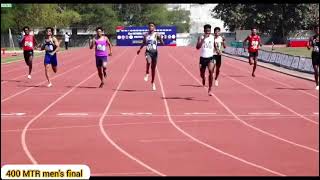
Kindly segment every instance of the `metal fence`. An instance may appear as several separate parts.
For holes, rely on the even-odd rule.
[[[89,45],[89,37],[93,35],[72,35],[70,40],[69,45],[71,47],[85,47]],[[1,47],[10,47],[10,43],[9,34],[5,33],[3,34],[1,34]],[[19,49],[19,42],[18,44],[19,35],[12,35],[13,40],[15,49],[16,48]],[[43,43],[45,37],[43,36],[45,35],[36,34],[35,37],[38,42],[39,43]],[[61,47],[64,47],[64,36],[62,35],[58,35],[54,36],[59,40],[62,40],[60,44]],[[111,35],[108,35],[108,37],[113,45],[116,45],[116,37]]]
[[[277,52],[266,51],[264,50],[259,50],[258,57],[258,61],[260,61],[268,63],[285,68],[302,72],[310,73],[310,74],[314,72],[314,71],[311,58],[302,57],[298,56],[294,56]],[[241,48],[228,47],[223,51],[228,54],[233,55],[244,57],[248,57],[249,56],[248,51],[243,52],[245,51],[243,50],[245,49]]]

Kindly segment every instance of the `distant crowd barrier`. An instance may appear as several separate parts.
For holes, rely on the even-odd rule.
[[[310,73],[310,74],[314,72],[311,58],[302,57],[298,56],[294,56],[277,52],[266,51],[264,50],[259,50],[258,57],[258,61],[260,61],[272,64],[289,69],[298,71],[303,72]],[[224,49],[224,53],[237,56],[248,57],[249,55],[247,49],[244,53],[244,48],[226,47],[228,48]]]

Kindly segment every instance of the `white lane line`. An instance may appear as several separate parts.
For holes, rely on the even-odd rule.
[[[280,115],[280,113],[272,112],[261,113],[259,112],[254,112],[250,113],[247,114],[251,115]]]
[[[274,171],[265,167],[246,160],[234,155],[228,153],[224,151],[202,141],[193,136],[179,127],[172,119],[168,103],[165,97],[166,97],[165,90],[164,92],[164,87],[162,81],[161,76],[158,69],[156,69],[157,75],[159,82],[161,91],[164,98],[163,97],[165,107],[169,122],[179,131],[183,134],[191,139],[196,142],[202,145],[215,151],[225,155],[233,159],[235,159],[239,161],[244,163],[262,170],[264,170],[273,174],[279,175],[281,176],[285,176],[284,174]],[[190,71],[186,70],[186,71],[190,73]],[[181,67],[182,67],[184,68],[185,67],[181,65]],[[201,84],[200,81],[199,84]]]
[[[274,138],[279,140],[293,145],[299,147],[309,150],[314,152],[319,153],[319,150],[305,146],[301,144],[296,143],[292,141],[285,139],[273,134],[256,127],[248,123],[235,114],[231,109],[227,106],[214,94],[213,93],[213,97],[234,117],[248,127],[249,127],[259,132]],[[186,71],[194,80],[198,82],[199,85],[203,85],[202,84],[189,70],[174,57],[170,54],[169,56]],[[293,113],[296,115],[300,117],[301,117],[301,114]],[[207,92],[207,87],[205,87],[204,88]],[[316,122],[311,120],[313,122],[317,124]],[[238,80],[233,80],[236,81]],[[232,77],[231,79],[233,79]]]
[[[27,113],[23,113],[17,112],[19,113],[1,113],[1,116],[21,116],[26,114]]]
[[[166,176],[166,175],[153,168],[137,158],[132,155],[117,144],[108,134],[103,124],[105,118],[104,118],[107,114],[108,113],[112,103],[114,101],[115,97],[119,91],[114,91],[114,92],[111,97],[100,118],[99,119],[99,125],[100,131],[109,143],[126,156],[139,164],[149,170],[161,176]],[[128,74],[135,61],[137,57],[137,56],[138,55],[134,56],[132,61],[129,66],[128,65],[125,73],[119,83],[116,89],[117,90],[119,90]]]
[[[160,142],[194,142],[190,139],[176,139],[172,138],[174,139],[143,139],[138,141],[144,143]]]
[[[27,145],[26,138],[26,134],[28,130],[28,129],[34,121],[38,119],[41,116],[53,106],[65,97],[82,84],[91,78],[97,73],[95,72],[94,72],[85,79],[80,82],[68,91],[54,101],[50,104],[37,115],[30,120],[28,122],[24,127],[21,134],[21,144],[23,149],[27,156],[33,164],[38,164],[38,163],[32,155]],[[122,56],[120,55],[116,57],[119,58],[117,57]],[[125,50],[124,52],[121,54],[124,54]],[[85,64],[87,64],[86,62]],[[81,65],[83,65],[82,63]]]
[[[209,113],[203,112],[205,113],[197,112],[193,112],[191,113],[184,113],[184,115],[214,115],[217,113]]]
[[[140,112],[136,113],[132,112],[124,112],[119,114],[122,114],[120,115],[129,116],[144,115],[152,115],[152,113],[146,112]]]
[[[86,116],[89,114],[87,113],[59,113],[56,115],[61,116]]]

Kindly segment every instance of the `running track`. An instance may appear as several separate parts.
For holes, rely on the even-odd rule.
[[[156,79],[157,91],[151,91],[151,84],[143,80],[145,69],[145,61],[143,53],[136,55],[137,48],[115,47],[114,54],[109,60],[108,75],[104,89],[97,88],[99,80],[95,67],[94,52],[87,49],[75,49],[58,55],[58,73],[52,76],[53,87],[47,89],[41,60],[34,62],[33,76],[31,80],[26,79],[27,68],[23,61],[1,65],[1,164],[86,164],[90,167],[92,176],[193,176],[319,176],[319,94],[314,88],[314,83],[258,67],[255,78],[251,78],[251,66],[246,63],[229,58],[223,57],[219,86],[213,88],[214,96],[208,97],[206,87],[202,87],[199,76],[198,61],[199,52],[189,47],[160,47]]]

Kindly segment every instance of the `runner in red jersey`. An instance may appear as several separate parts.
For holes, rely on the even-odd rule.
[[[23,29],[23,30],[25,34],[20,43],[23,50],[24,58],[24,59],[26,63],[29,67],[29,73],[27,77],[29,78],[27,79],[31,79],[32,66],[32,62],[34,51],[33,53],[34,48],[37,44],[37,42],[34,36],[29,34],[30,28],[27,26],[26,25]]]
[[[251,28],[251,35],[248,36],[243,42],[244,52],[245,50],[245,45],[246,41],[249,41],[248,49],[249,53],[249,64],[252,65],[252,59],[254,60],[254,64],[252,74],[253,77],[255,77],[255,72],[257,64],[257,60],[258,54],[259,46],[262,46],[261,41],[261,40],[260,36],[257,35],[257,31],[256,28]]]

